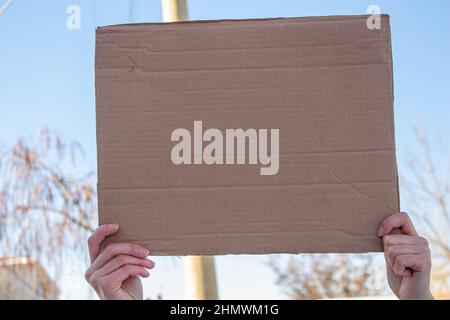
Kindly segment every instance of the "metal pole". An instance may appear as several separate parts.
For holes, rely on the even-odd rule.
[[[218,298],[217,289],[214,256],[188,256],[185,260],[185,273],[188,299],[196,299],[200,300],[209,299],[214,300]],[[188,17],[186,0],[161,0],[163,20],[165,22],[187,21]]]

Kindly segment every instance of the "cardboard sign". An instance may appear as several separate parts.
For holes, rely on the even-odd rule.
[[[257,253],[340,252],[380,251],[382,247],[376,232],[381,220],[399,210],[399,200],[394,135],[392,65],[389,17],[381,15],[381,28],[368,28],[367,16],[303,18],[120,25],[97,28],[96,43],[96,93],[98,164],[99,223],[118,223],[122,229],[110,241],[133,242],[146,246],[155,255],[195,255]]]

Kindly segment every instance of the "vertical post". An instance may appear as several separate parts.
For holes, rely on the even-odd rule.
[[[189,299],[206,300],[204,299],[213,300],[218,299],[217,291],[215,269],[215,264],[214,257],[210,256],[189,256],[185,258],[185,268],[186,288],[187,298]]]
[[[188,299],[209,299],[213,300],[218,298],[217,289],[214,256],[190,256],[185,258],[185,273]],[[163,20],[165,22],[187,21],[188,17],[186,0],[161,0]]]
[[[163,21],[166,22],[187,21],[188,19],[187,8],[186,0],[162,0],[161,4],[162,6]]]

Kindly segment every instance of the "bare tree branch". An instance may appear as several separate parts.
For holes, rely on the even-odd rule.
[[[79,259],[86,256],[84,245],[87,237],[92,231],[94,226],[97,207],[97,200],[94,187],[93,175],[81,172],[75,166],[77,154],[82,153],[80,145],[75,142],[67,143],[61,135],[45,127],[41,131],[39,138],[35,143],[20,138],[12,147],[0,150],[0,256],[22,257],[45,264],[51,265],[53,276],[57,277],[61,269],[60,263],[68,255],[72,254]]]

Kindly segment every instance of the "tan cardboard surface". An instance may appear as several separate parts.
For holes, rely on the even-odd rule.
[[[123,25],[98,28],[96,42],[96,95],[99,213],[100,223],[119,223],[122,229],[113,241],[136,242],[147,246],[154,255],[381,251],[381,243],[376,234],[377,227],[384,218],[399,210],[399,200],[394,135],[391,42],[388,16],[382,16],[381,30],[366,28],[366,16],[327,17]],[[171,141],[171,133],[178,128],[185,128],[194,136],[194,121],[202,121],[203,129],[216,128],[225,134],[226,129],[279,129],[279,168],[276,174],[260,175],[261,164],[174,164],[171,159],[172,148],[178,143]]]

